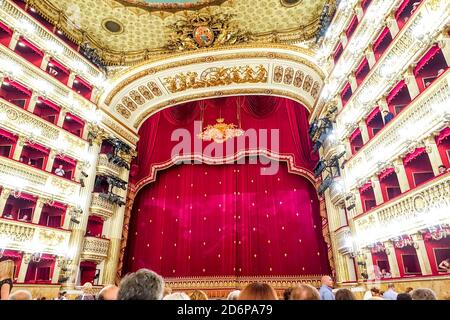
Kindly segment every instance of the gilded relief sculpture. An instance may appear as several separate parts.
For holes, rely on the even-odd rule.
[[[267,82],[268,74],[267,70],[263,65],[259,65],[254,68],[254,67],[247,65],[248,66],[221,67],[216,67],[208,68],[199,75],[195,72],[179,73],[172,77],[168,77],[164,78],[164,82],[168,90],[173,93],[193,89],[207,87],[220,86],[232,84],[247,83],[263,83]]]
[[[242,30],[238,26],[236,21],[232,21],[233,15],[221,13],[213,15],[201,14],[197,13],[168,26],[170,33],[168,42],[165,48],[171,51],[180,51],[193,50],[201,48],[225,45],[230,45],[248,42],[251,38],[250,32]]]

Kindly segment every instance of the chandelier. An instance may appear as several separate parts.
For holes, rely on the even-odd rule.
[[[209,125],[204,128],[202,132],[197,135],[198,138],[204,141],[210,141],[212,140],[217,143],[223,143],[228,140],[237,137],[244,135],[244,130],[241,129],[240,122],[240,100],[238,96],[237,111],[237,117],[239,126],[232,123],[225,123],[224,118],[220,117],[216,119],[216,123],[213,125]],[[202,124],[203,122],[204,110],[205,108],[202,104],[201,108],[202,112]]]

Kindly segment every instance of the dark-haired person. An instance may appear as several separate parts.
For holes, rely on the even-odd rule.
[[[400,293],[397,295],[397,299],[395,300],[412,300],[412,298],[410,294],[406,293]]]
[[[335,295],[335,300],[356,300],[356,298],[351,290],[344,288],[337,290],[336,294]]]
[[[425,288],[420,288],[413,290],[411,293],[412,300],[437,300],[436,294],[435,294],[433,290]]]
[[[286,300],[290,300],[290,296],[293,289],[291,286],[289,289],[288,287],[285,291],[284,289],[283,295],[283,299]]]
[[[384,110],[383,113],[383,117],[385,125],[391,121],[394,117],[394,114],[391,112],[387,110]]]

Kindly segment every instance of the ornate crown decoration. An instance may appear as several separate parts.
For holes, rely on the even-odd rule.
[[[225,123],[223,118],[216,119],[216,124],[212,125],[208,125],[202,132],[198,134],[198,138],[205,141],[210,141],[212,140],[217,143],[222,143],[229,139],[236,137],[242,136],[244,134],[244,130],[240,129],[234,124],[229,124]]]
[[[236,21],[231,21],[234,15],[221,13],[212,15],[201,13],[195,13],[166,27],[171,31],[168,42],[164,48],[171,51],[178,51],[193,50],[206,47],[225,45],[229,45],[247,42],[252,38],[250,33],[239,28]]]

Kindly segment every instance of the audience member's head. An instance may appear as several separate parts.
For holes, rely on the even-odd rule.
[[[300,284],[300,285],[292,289],[290,300],[320,300],[320,294],[318,290],[312,286],[308,284]]]
[[[117,300],[119,288],[117,286],[113,285],[107,285],[99,292],[98,296],[98,300]]]
[[[87,282],[83,285],[82,290],[84,294],[91,294],[93,289],[92,283],[88,282]]]
[[[323,276],[321,279],[321,285],[324,286],[333,287],[333,279],[329,276]]]
[[[356,300],[356,298],[351,290],[344,288],[337,290],[336,294],[335,295],[335,300]]]
[[[410,293],[415,289],[411,287],[407,287],[405,290],[405,293]]]
[[[443,165],[440,165],[438,168],[439,173],[441,173],[441,174],[446,172],[447,168]]]
[[[186,293],[182,292],[176,292],[169,294],[165,296],[164,296],[163,300],[191,300],[189,296]]]
[[[423,288],[420,288],[413,290],[411,293],[412,300],[437,300],[436,294],[431,289]]]
[[[375,287],[373,287],[370,289],[372,296],[381,296],[381,293],[379,289]]]
[[[288,288],[283,292],[283,299],[286,300],[290,300],[291,293],[293,289],[292,287]]]
[[[32,295],[29,291],[25,290],[18,290],[10,294],[9,299],[10,300],[32,300]]]
[[[388,285],[388,289],[393,289],[391,290],[395,289],[395,287],[394,283],[389,283]]]
[[[412,300],[412,298],[410,294],[406,293],[400,293],[397,295],[397,299],[395,300]]]
[[[250,283],[242,290],[239,296],[238,300],[278,300],[278,298],[275,290],[269,285],[265,283]]]
[[[126,275],[121,281],[119,287],[118,296],[118,300],[160,300],[163,298],[164,286],[164,282],[163,278],[154,272],[150,270],[146,269],[141,269],[133,273]]]
[[[232,291],[228,294],[227,299],[228,300],[238,300],[239,296],[241,292],[240,290],[235,290],[233,291]]]
[[[199,290],[195,290],[189,294],[190,299],[193,300],[208,300],[208,296],[207,295],[204,291]]]

